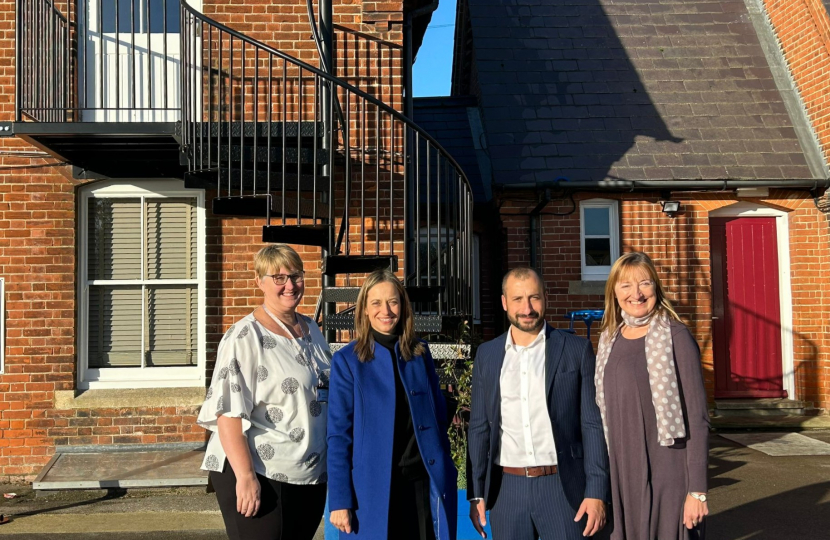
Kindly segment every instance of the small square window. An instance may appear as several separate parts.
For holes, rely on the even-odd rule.
[[[599,281],[604,280],[609,276],[611,265],[619,257],[618,202],[613,200],[594,199],[583,201],[580,205],[580,242],[582,281]]]

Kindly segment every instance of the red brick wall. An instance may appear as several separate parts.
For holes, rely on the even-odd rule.
[[[588,198],[608,198],[621,200],[621,252],[637,250],[646,252],[654,259],[665,286],[680,315],[689,325],[701,348],[707,390],[711,398],[714,389],[711,325],[712,310],[709,237],[709,212],[736,202],[734,197],[722,194],[688,195],[676,193],[672,197],[681,201],[684,208],[682,215],[671,218],[662,213],[656,195],[580,194],[576,201]],[[830,265],[830,226],[827,215],[817,210],[812,198],[802,193],[774,190],[767,199],[751,201],[789,212],[789,222],[795,370],[796,374],[796,398],[810,402],[815,407],[830,409],[830,283],[826,276]],[[569,200],[551,202],[543,212],[541,230],[541,269],[546,282],[548,298],[548,319],[555,327],[566,328],[568,323],[562,317],[567,310],[603,308],[603,297],[599,295],[572,295],[568,293],[568,282],[581,280],[579,210],[565,217],[550,214],[567,212],[572,207]],[[505,199],[501,208],[501,217],[505,232],[507,265],[511,267],[530,264],[527,213],[536,203],[528,203],[528,193],[523,199]],[[584,335],[584,324],[576,323],[579,334]],[[592,336],[595,346],[597,335],[595,331]],[[498,312],[485,317],[501,316]]]
[[[149,407],[55,410],[55,391],[74,390],[76,377],[75,341],[76,191],[81,182],[72,180],[69,168],[48,158],[7,155],[11,152],[36,150],[14,139],[0,139],[0,275],[6,279],[6,306],[5,373],[0,376],[0,481],[33,476],[48,461],[56,445],[113,444],[204,441],[207,433],[194,424],[199,407]],[[253,254],[261,247],[262,221],[207,216],[207,338],[208,378],[215,348],[227,326],[259,305],[259,296],[253,280]],[[363,36],[363,57],[355,53],[351,71],[353,82],[401,110],[401,3],[342,2],[335,5],[335,22],[387,42],[388,65],[380,72],[371,64]],[[205,2],[204,12],[216,19],[316,66],[317,58],[306,17],[304,3],[257,0],[253,2]],[[0,0],[0,91],[6,97],[0,104],[0,121],[14,120],[14,0]],[[298,248],[307,264],[306,297],[300,311],[312,315],[320,288],[319,248]],[[361,230],[352,226],[352,236]]]
[[[764,0],[764,4],[787,63],[800,93],[809,117],[824,152],[825,160],[830,159],[830,88],[830,18],[821,0]]]

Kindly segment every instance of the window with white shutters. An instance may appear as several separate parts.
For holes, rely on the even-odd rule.
[[[95,190],[84,196],[84,233],[82,300],[83,333],[79,333],[80,348],[83,354],[81,386],[93,387],[113,380],[120,387],[126,381],[149,383],[180,378],[193,381],[200,378],[202,302],[203,286],[200,280],[202,212],[202,194],[187,196],[187,192],[154,191],[111,185],[107,189]]]

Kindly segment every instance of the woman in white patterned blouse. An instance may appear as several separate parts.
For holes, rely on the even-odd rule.
[[[295,312],[305,291],[302,261],[297,253],[287,245],[277,244],[262,248],[255,257],[256,282],[263,293],[262,305],[229,328],[218,347],[213,379],[198,419],[198,424],[212,431],[202,468],[209,471],[230,539],[311,540],[321,520],[326,499],[326,441],[327,393],[331,354],[327,343],[314,321]]]

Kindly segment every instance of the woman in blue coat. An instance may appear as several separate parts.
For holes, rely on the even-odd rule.
[[[454,540],[456,535],[456,471],[450,455],[445,402],[440,391],[433,361],[426,344],[415,337],[411,306],[402,285],[389,270],[378,270],[369,275],[359,293],[355,314],[356,340],[334,355],[331,371],[328,416],[328,479],[331,522],[340,531],[340,537],[370,540]]]

